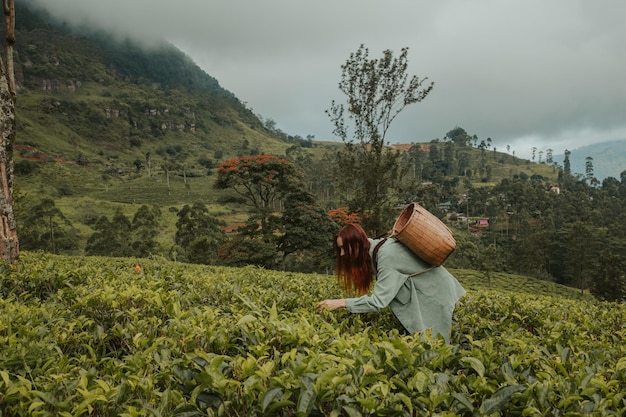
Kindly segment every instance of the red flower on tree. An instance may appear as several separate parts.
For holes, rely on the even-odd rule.
[[[261,222],[261,230],[265,232],[267,227],[271,209],[275,200],[283,198],[291,192],[303,188],[303,182],[301,174],[297,167],[291,162],[283,158],[268,154],[243,156],[222,162],[218,167],[218,177],[214,186],[219,189],[230,189],[246,199],[256,210]]]
[[[332,219],[338,224],[342,226],[349,224],[354,224],[352,223],[360,224],[362,219],[355,211],[349,212],[349,210],[346,206],[341,208],[333,209],[328,211],[328,216]]]
[[[247,199],[254,207],[259,208],[269,207],[273,200],[282,196],[295,187],[301,186],[302,182],[301,174],[295,165],[287,160],[273,155],[263,154],[259,155],[242,156],[222,162],[218,167],[218,177],[214,186],[219,189],[231,189]]]

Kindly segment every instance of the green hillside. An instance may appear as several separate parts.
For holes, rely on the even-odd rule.
[[[241,155],[261,152],[283,154],[289,144],[264,127],[261,121],[234,96],[177,49],[165,44],[153,50],[142,50],[132,43],[116,43],[103,34],[77,33],[66,27],[54,24],[47,16],[31,12],[18,3],[15,64],[18,88],[15,163],[18,216],[39,200],[49,197],[80,232],[83,243],[93,231],[86,220],[112,214],[119,208],[130,217],[143,204],[157,205],[163,209],[162,245],[171,247],[176,215],[167,209],[201,201],[211,207],[220,197],[213,187],[211,172],[220,161]],[[214,215],[228,214],[223,220],[239,220],[243,215],[235,205],[229,212],[217,205]]]
[[[157,49],[144,51],[130,43],[117,44],[101,35],[82,36],[61,27],[55,27],[42,16],[30,14],[26,9],[19,9],[16,52],[16,76],[19,86],[17,112],[18,118],[17,150],[20,157],[34,160],[63,161],[83,174],[100,176],[108,172],[120,178],[127,178],[137,171],[137,161],[143,162],[147,171],[147,153],[156,174],[167,163],[185,167],[189,172],[206,171],[199,161],[214,161],[253,151],[283,152],[287,145],[273,136],[252,113],[231,93],[221,88],[216,80],[205,73],[180,51],[166,44]]]

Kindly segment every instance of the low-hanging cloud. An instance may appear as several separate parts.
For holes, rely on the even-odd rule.
[[[301,2],[290,0],[234,0],[222,1],[188,0],[169,1],[161,0],[28,0],[29,5],[47,9],[55,18],[76,26],[102,29],[133,38],[149,47],[165,39],[183,50],[202,68],[257,113],[276,122],[278,127],[290,134],[313,135],[320,140],[332,140],[332,126],[324,112],[333,100],[344,100],[337,87],[343,62],[362,44],[369,48],[371,57],[379,57],[385,48],[399,52],[402,47],[409,47],[410,72],[435,82],[435,88],[425,101],[408,107],[394,122],[387,139],[393,143],[426,142],[443,136],[457,125],[482,139],[490,138],[499,150],[508,147],[519,156],[529,155],[531,147],[558,152],[585,144],[626,138],[626,83],[623,79],[626,63],[622,44],[626,36],[626,2],[619,0],[552,0],[488,0],[480,2],[457,0],[426,2],[411,0],[357,0]]]

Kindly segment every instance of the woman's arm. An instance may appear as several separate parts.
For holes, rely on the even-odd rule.
[[[388,306],[396,296],[399,290],[404,284],[407,277],[393,268],[386,267],[379,265],[376,281],[372,295],[366,295],[356,298],[350,298],[346,300],[346,308],[353,313],[361,313],[376,312]]]
[[[346,308],[353,313],[362,313],[378,311],[388,305],[396,295],[400,287],[404,284],[406,277],[392,270],[385,270],[379,273],[379,278],[377,281],[372,295],[365,295],[357,298],[343,299],[328,299],[320,302],[315,306],[319,310],[326,309],[330,311],[341,308]]]
[[[319,310],[326,309],[331,311],[340,308],[345,308],[346,306],[346,299],[328,299],[323,301],[322,301],[317,304],[316,307]]]
[[[386,307],[397,297],[398,293],[405,284],[409,274],[425,269],[427,265],[422,262],[407,248],[399,242],[389,239],[380,248],[377,255],[377,279],[372,294],[356,298],[350,298],[346,300],[346,308],[353,313],[361,313],[376,312]]]

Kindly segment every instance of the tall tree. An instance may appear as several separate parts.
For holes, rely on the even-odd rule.
[[[19,231],[21,248],[25,250],[41,250],[56,253],[61,253],[70,254],[78,250],[79,244],[79,232],[56,206],[53,200],[49,198],[45,198],[37,202],[29,202],[28,209],[19,210],[20,216]],[[20,203],[18,206],[23,207]]]
[[[428,162],[428,158],[426,152],[424,152],[419,144],[411,146],[409,153],[412,161],[413,177],[420,183],[423,179],[423,174],[425,167],[426,163]]]
[[[118,257],[133,256],[131,243],[132,222],[118,209],[115,213],[111,222],[107,216],[101,216],[94,226],[94,232],[88,239],[86,243],[85,250],[85,255],[103,256]]]
[[[595,177],[594,176],[594,172],[593,159],[590,155],[585,158],[585,177],[588,182],[589,185],[594,185],[596,181],[594,181]]]
[[[466,146],[471,145],[472,138],[463,128],[459,127],[455,127],[455,128],[449,131],[444,138],[444,140],[450,140],[455,144],[461,146]]]
[[[131,246],[133,251],[134,256],[143,257],[147,257],[159,252],[159,245],[156,239],[159,233],[159,222],[161,215],[160,209],[156,206],[150,207],[146,205],[142,205],[137,211],[134,216],[131,225],[132,235],[132,242]]]
[[[401,165],[399,153],[385,147],[386,136],[392,122],[406,106],[422,101],[429,94],[433,87],[433,82],[426,83],[427,78],[421,79],[416,76],[408,77],[408,48],[403,48],[399,56],[395,58],[391,50],[385,50],[381,59],[369,59],[369,49],[361,45],[357,51],[351,54],[345,64],[341,66],[342,72],[339,88],[347,97],[346,105],[332,101],[330,109],[326,111],[334,126],[333,133],[341,139],[346,145],[337,157],[337,178],[341,180],[338,189],[345,191],[344,199],[351,207],[363,214],[364,226],[371,232],[377,233],[388,227],[387,222],[397,202],[392,196],[397,195],[393,189],[399,186],[406,171]]]
[[[626,267],[626,259],[616,254],[612,247],[607,250],[602,250],[599,256],[598,268],[593,275],[594,280],[592,283],[591,291],[597,297],[604,300],[615,301],[622,301],[626,295],[626,275],[624,271]]]
[[[3,6],[5,21],[5,53],[4,62],[0,56],[0,257],[9,262],[19,259],[19,243],[14,208],[13,186],[14,176],[13,151],[16,130],[15,111],[16,92],[15,88],[13,54],[13,46],[15,42],[15,13],[14,0],[3,0]]]
[[[194,203],[192,206],[186,205],[178,212],[178,219],[176,225],[177,230],[175,236],[176,249],[181,260],[188,262],[206,264],[212,264],[216,262],[220,246],[226,241],[226,235],[222,228],[225,224],[210,214],[206,206],[201,203]]]
[[[325,259],[332,258],[333,242],[333,236],[339,227],[325,211],[318,207],[312,194],[305,191],[297,191],[289,194],[285,202],[285,209],[282,214],[281,222],[284,233],[279,239],[279,249],[283,254],[283,261],[289,254],[308,252],[307,262],[315,259],[318,264]]]
[[[570,151],[566,149],[564,152],[564,159],[563,166],[563,170],[566,175],[571,175],[571,166],[570,159],[571,151]]]

